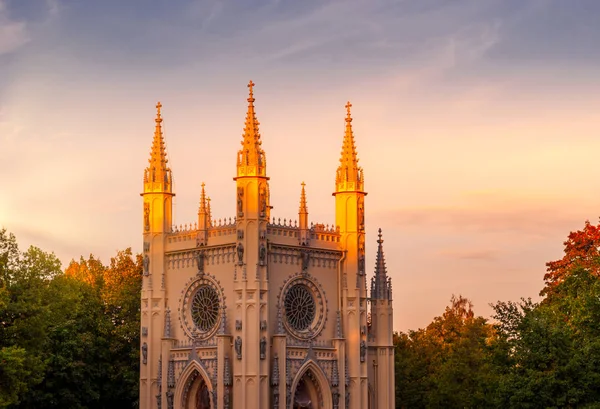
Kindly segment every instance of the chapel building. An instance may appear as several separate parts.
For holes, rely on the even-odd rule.
[[[173,227],[173,176],[167,160],[162,127],[161,104],[157,103],[157,114],[149,164],[143,175],[143,280],[141,298],[140,409],[192,408],[197,409],[297,409],[395,409],[392,289],[386,270],[380,228],[375,267],[368,293],[365,260],[365,198],[363,170],[359,166],[352,128],[351,106],[348,102],[340,162],[335,177],[335,226],[309,222],[305,184],[301,184],[297,222],[273,217],[265,152],[262,148],[254,104],[253,85],[250,81],[247,113],[241,147],[236,157],[235,189],[236,201],[231,204],[232,218],[225,220],[213,221],[207,189],[201,184],[197,221],[191,225]]]

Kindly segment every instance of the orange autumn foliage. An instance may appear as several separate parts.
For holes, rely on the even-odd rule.
[[[133,256],[131,248],[122,251],[118,251],[116,256],[111,258],[110,266],[104,266],[100,261],[90,254],[88,261],[81,257],[79,263],[73,259],[65,271],[65,275],[86,283],[99,290],[103,300],[107,303],[112,303],[121,296],[124,292],[131,291],[141,279],[142,271],[142,256],[139,254]]]
[[[593,225],[587,220],[583,229],[569,233],[568,240],[564,242],[564,257],[558,260],[546,263],[547,269],[544,279],[546,286],[540,293],[541,296],[550,296],[558,284],[559,284],[572,272],[574,268],[583,267],[595,276],[600,276],[600,225]]]

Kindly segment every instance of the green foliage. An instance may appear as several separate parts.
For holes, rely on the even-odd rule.
[[[19,251],[15,237],[0,229],[0,339],[0,407],[39,408],[83,408],[132,407],[137,403],[139,362],[139,297],[142,273],[141,257],[133,257],[130,249],[119,252],[107,268],[93,256],[78,263],[72,262],[66,272],[62,274],[59,259],[34,247],[23,253]]]
[[[492,326],[482,317],[475,317],[471,304],[466,298],[453,296],[443,315],[435,318],[427,328],[405,334],[401,333],[395,335],[396,361],[396,396],[397,407],[404,408],[437,407],[462,408],[490,407],[494,403],[496,378],[495,376],[493,347],[495,336]]]

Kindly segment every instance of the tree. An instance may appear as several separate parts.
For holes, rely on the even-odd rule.
[[[600,329],[597,324],[600,320],[600,279],[584,267],[578,267],[566,274],[563,280],[554,287],[552,297],[539,304],[535,304],[528,300],[523,300],[519,303],[499,303],[494,306],[499,335],[508,345],[508,370],[499,389],[502,405],[508,407],[589,407],[600,400],[600,393],[597,386],[600,381]]]
[[[572,232],[568,235],[568,239],[564,243],[564,255],[562,259],[546,263],[547,271],[544,277],[545,286],[539,294],[543,296],[551,297],[557,285],[561,283],[571,272],[578,267],[584,268],[597,277],[600,276],[600,224],[595,226],[586,221],[583,230]]]
[[[495,398],[494,394],[496,378],[492,350],[495,340],[495,332],[483,317],[476,317],[473,311],[471,301],[461,296],[457,297],[453,296],[451,302],[442,315],[435,318],[426,328],[404,334],[400,333],[395,338],[397,376],[396,374],[397,406],[402,408],[437,407],[463,408],[468,407],[491,407]]]

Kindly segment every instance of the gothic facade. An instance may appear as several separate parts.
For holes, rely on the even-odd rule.
[[[253,85],[250,81],[247,113],[241,149],[237,154],[236,165],[234,214],[227,220],[212,221],[210,200],[202,183],[197,221],[191,225],[173,227],[173,177],[167,161],[159,102],[149,164],[144,173],[143,192],[143,279],[141,299],[140,408],[285,409],[305,408],[320,409],[394,409],[394,352],[392,338],[393,315],[391,282],[386,271],[380,229],[375,267],[368,293],[365,260],[365,197],[363,171],[358,165],[349,102],[347,110],[340,163],[335,176],[335,226],[309,222],[305,185],[301,185],[298,221],[276,219],[272,214],[266,156],[262,148],[254,104]]]

